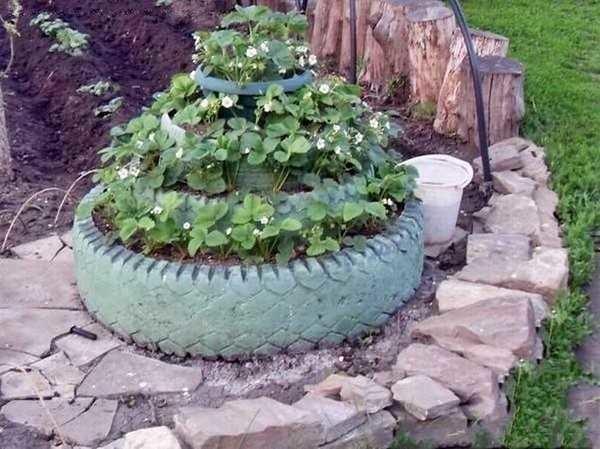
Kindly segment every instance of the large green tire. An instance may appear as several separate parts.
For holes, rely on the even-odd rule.
[[[339,344],[345,339],[358,337],[379,328],[411,297],[420,282],[423,264],[423,220],[421,203],[410,200],[402,214],[384,233],[369,240],[364,252],[348,248],[324,257],[296,260],[285,266],[272,265],[216,267],[156,260],[131,251],[117,243],[111,242],[99,231],[89,216],[75,220],[73,231],[77,281],[85,306],[95,318],[124,338],[141,346],[179,355],[198,355],[209,357],[242,358],[253,355],[265,355],[283,351],[302,351],[321,345]]]

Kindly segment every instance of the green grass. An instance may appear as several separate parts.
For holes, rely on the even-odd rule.
[[[583,447],[585,439],[581,424],[569,420],[566,398],[568,389],[584,375],[572,352],[589,330],[583,289],[594,270],[594,246],[591,233],[600,228],[600,0],[464,0],[465,11],[472,26],[503,34],[511,39],[510,56],[523,62],[526,72],[527,111],[522,133],[546,148],[553,176],[553,187],[560,197],[559,211],[570,253],[571,273],[570,290],[554,305],[554,315],[545,329],[546,359],[538,366],[525,367],[516,375],[512,397],[517,412],[506,436],[505,445],[510,448]]]

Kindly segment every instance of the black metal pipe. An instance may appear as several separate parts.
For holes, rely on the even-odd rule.
[[[480,151],[482,159],[484,182],[488,189],[492,181],[488,144],[487,123],[484,110],[484,105],[481,81],[481,73],[479,65],[479,57],[476,52],[473,44],[471,34],[465,19],[464,13],[458,0],[449,0],[465,42],[472,76],[475,96],[479,143],[480,143]]]
[[[356,4],[356,0],[349,0],[350,10],[350,33],[351,55],[350,83],[357,84],[358,79],[357,74],[357,19]]]

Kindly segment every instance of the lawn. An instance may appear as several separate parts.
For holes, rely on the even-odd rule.
[[[570,252],[572,273],[570,289],[554,307],[553,319],[546,326],[546,359],[540,366],[523,368],[516,377],[513,397],[516,408],[516,415],[506,437],[506,445],[511,448],[540,447],[581,447],[583,435],[581,425],[570,421],[567,414],[566,395],[569,387],[583,375],[572,352],[589,329],[586,319],[584,288],[594,271],[594,248],[593,235],[600,226],[600,0],[465,0],[464,6],[469,21],[472,26],[503,34],[511,39],[510,56],[524,63],[526,70],[527,113],[522,130],[524,135],[546,148],[553,175],[553,187],[560,195],[560,214]]]

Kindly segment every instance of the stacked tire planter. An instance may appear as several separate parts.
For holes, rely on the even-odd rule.
[[[341,343],[345,339],[357,338],[380,327],[412,296],[420,282],[423,264],[423,219],[421,205],[416,199],[405,203],[404,211],[381,234],[369,239],[364,251],[346,248],[322,257],[296,259],[284,266],[276,264],[219,266],[159,260],[136,253],[109,239],[96,226],[90,215],[77,218],[74,224],[74,245],[78,286],[87,309],[99,321],[125,339],[143,347],[181,356],[187,355],[236,359],[285,351],[297,352]],[[264,93],[269,83],[258,83],[241,88],[233,83],[206,77],[198,70],[196,79],[203,90],[239,95],[246,108],[253,109],[256,95]],[[356,189],[350,182],[326,193],[333,202],[356,195]],[[304,75],[283,81],[284,90],[293,91],[312,81],[312,77]],[[310,193],[289,194],[289,200],[278,206],[279,214],[294,214],[295,199]],[[163,129],[171,129],[174,139],[180,131],[174,128],[168,117],[163,117]],[[83,200],[89,200],[99,193],[98,187]],[[188,195],[186,201],[200,200]]]

